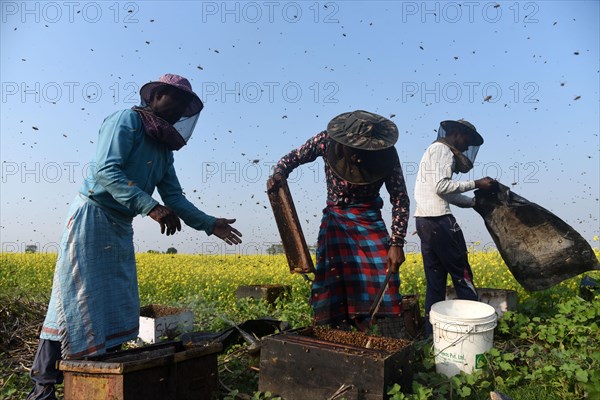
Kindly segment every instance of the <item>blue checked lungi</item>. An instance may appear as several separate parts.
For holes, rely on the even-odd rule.
[[[379,197],[372,202],[341,207],[330,203],[324,210],[318,238],[316,271],[311,293],[311,303],[316,324],[341,324],[367,317],[375,296],[385,280],[386,274],[387,253],[390,239],[381,215],[383,200]],[[400,276],[396,274],[389,280],[389,286],[383,297],[377,316],[382,318],[401,315],[401,296],[399,292]]]
[[[61,342],[63,358],[74,358],[87,355],[104,353],[107,349],[137,337],[139,326],[139,300],[133,238],[132,219],[116,217],[78,195],[71,207],[61,242],[59,256],[56,264],[51,297],[40,338]]]

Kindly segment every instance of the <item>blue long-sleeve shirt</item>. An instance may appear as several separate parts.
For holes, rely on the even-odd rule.
[[[140,115],[132,110],[122,110],[111,115],[105,119],[100,129],[97,150],[91,169],[91,176],[84,180],[80,193],[99,206],[115,216],[123,218],[132,218],[139,214],[146,215],[160,202],[151,197],[156,188],[165,205],[171,208],[189,226],[211,235],[217,218],[205,214],[185,198],[174,168],[173,152],[164,145],[146,136]]]

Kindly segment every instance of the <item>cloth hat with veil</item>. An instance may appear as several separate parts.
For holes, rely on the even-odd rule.
[[[158,87],[166,85],[173,87],[189,94],[193,98],[182,116],[186,117],[190,117],[200,112],[203,108],[203,104],[198,95],[193,91],[189,80],[179,75],[167,73],[163,75],[156,81],[149,82],[143,85],[140,90],[140,94],[143,104],[149,104],[154,90]]]
[[[181,76],[169,73],[163,75],[156,81],[149,82],[143,85],[140,90],[141,106],[133,108],[140,113],[147,134],[155,139],[168,145],[171,150],[178,150],[187,144],[194,130],[201,111],[203,108],[203,104],[197,94],[193,91],[189,80]],[[157,116],[147,110],[151,102],[154,91],[161,86],[165,86],[177,89],[189,97],[190,101],[183,113],[182,117],[175,123],[171,124]]]

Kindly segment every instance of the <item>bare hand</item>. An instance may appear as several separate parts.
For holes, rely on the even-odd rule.
[[[242,242],[241,238],[242,234],[236,229],[231,226],[237,219],[233,219],[217,218],[216,222],[212,233],[230,245],[239,244]]]
[[[277,173],[269,177],[269,178],[267,182],[267,192],[269,193],[273,192],[277,190],[281,187],[282,181],[286,178],[283,178],[281,174]]]
[[[175,212],[168,207],[157,204],[148,214],[149,216],[160,224],[161,230],[161,234],[164,234],[166,229],[166,236],[172,235],[181,230],[181,223],[179,218]]]
[[[497,181],[489,177],[485,177],[474,181],[476,182],[475,183],[475,187],[484,190],[491,190],[497,185]]]
[[[388,251],[387,256],[387,270],[390,271],[390,270],[394,273],[398,273],[400,265],[404,263],[405,259],[404,250],[403,252],[403,247],[395,246],[391,246]]]

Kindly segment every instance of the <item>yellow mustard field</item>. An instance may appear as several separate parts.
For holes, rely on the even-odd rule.
[[[238,321],[267,314],[273,317],[288,320],[294,324],[307,324],[310,320],[310,308],[308,304],[311,283],[299,274],[290,274],[285,255],[209,255],[155,254],[141,253],[136,255],[141,304],[159,304],[190,307],[194,310],[201,327],[214,328],[224,326],[222,317]],[[1,253],[0,284],[1,291],[26,294],[45,302],[50,294],[56,254]],[[577,277],[564,282],[552,289],[544,292],[528,293],[516,282],[497,251],[485,252],[474,252],[469,255],[476,285],[481,288],[497,288],[517,291],[519,303],[535,295],[547,302],[551,302],[566,293],[576,294],[581,277]],[[236,298],[236,289],[242,285],[264,285],[269,284],[289,285],[290,295],[272,307],[254,304]],[[406,262],[401,266],[401,292],[405,294],[418,294],[422,305],[424,300],[425,282],[421,254],[407,254]],[[588,274],[596,279],[600,277],[597,271]]]

